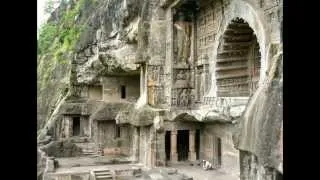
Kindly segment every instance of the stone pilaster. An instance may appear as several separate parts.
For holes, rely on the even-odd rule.
[[[196,131],[194,130],[190,130],[189,133],[189,152],[188,157],[190,161],[196,161],[196,157],[195,146],[195,133]]]
[[[72,131],[72,122],[73,124],[72,119],[73,118],[69,116],[65,116],[64,119],[64,124],[65,134],[65,138],[69,138],[72,137],[73,132]]]
[[[133,161],[138,162],[139,160],[139,147],[140,141],[139,143],[140,132],[140,128],[138,127],[134,127],[133,134]]]
[[[177,130],[173,130],[172,132],[171,130],[171,160],[172,162],[176,162],[178,161],[177,146]]]

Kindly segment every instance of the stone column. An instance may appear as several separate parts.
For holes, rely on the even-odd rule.
[[[46,172],[54,172],[55,171],[54,162],[54,157],[48,157],[46,163],[46,170],[45,168]]]
[[[89,121],[87,116],[81,116],[80,119],[80,135],[83,136],[88,137],[90,136],[89,132],[90,134],[89,129]]]
[[[176,162],[178,161],[177,146],[177,130],[173,130],[172,132],[171,130],[171,160],[172,162]]]
[[[138,127],[134,127],[133,138],[133,160],[134,162],[138,162],[139,160],[139,147],[140,141],[139,143],[140,132],[140,128]]]
[[[70,138],[72,135],[73,134],[72,129],[72,122],[73,124],[72,119],[72,117],[68,116],[65,116],[64,118],[65,134],[65,138]]]
[[[195,146],[195,133],[196,131],[194,130],[190,130],[189,133],[189,152],[188,157],[190,161],[196,161],[196,157]]]

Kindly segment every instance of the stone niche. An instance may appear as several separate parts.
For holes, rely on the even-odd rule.
[[[163,84],[164,80],[164,69],[162,65],[148,65],[147,85],[148,91],[148,104],[150,105],[154,105],[163,104],[165,103],[164,94],[164,88]]]
[[[172,9],[173,25],[172,23],[173,31],[172,37],[173,47],[172,72],[173,77],[172,80],[172,92],[171,105],[178,107],[186,107],[191,105],[195,97],[194,92],[195,85],[194,84],[195,71],[194,60],[194,50],[195,44],[194,40],[195,34],[195,11],[197,6],[195,1],[188,1],[178,5]]]
[[[95,129],[97,133],[96,134],[94,138],[96,143],[101,147],[105,156],[128,156],[130,153],[130,148],[132,145],[131,135],[132,129],[130,125],[117,125],[115,121],[116,120],[98,120],[100,121],[95,121]]]
[[[253,94],[257,88],[259,80],[261,63],[260,62],[261,57],[258,43],[253,31],[249,26],[247,22],[240,18],[234,18],[230,23],[224,33],[221,39],[219,44],[215,71],[217,87],[217,96],[224,97],[238,97],[242,96],[247,97]]]
[[[73,115],[64,115],[60,123],[61,123],[60,125],[61,129],[60,130],[62,134],[62,138],[79,137],[89,137],[90,135],[90,129],[89,120],[87,116]]]
[[[134,102],[139,98],[140,94],[140,76],[138,75],[134,75],[130,76],[117,76],[103,77],[103,100],[106,102],[114,102],[125,101]]]
[[[88,93],[89,99],[94,100],[102,100],[103,95],[102,92],[102,86],[100,85],[92,85],[88,87]]]

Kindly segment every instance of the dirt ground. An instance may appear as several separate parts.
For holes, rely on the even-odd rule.
[[[107,169],[111,170],[118,169],[122,169],[141,168],[145,172],[151,169],[145,167],[140,164],[110,164],[102,165],[96,164],[98,158],[82,157],[81,158],[77,157],[78,158],[58,158],[57,160],[59,161],[60,167],[56,169],[55,174],[61,174],[84,173],[88,173],[92,170],[96,170]],[[183,174],[189,177],[191,177],[195,180],[239,180],[239,169],[235,166],[236,167],[225,168],[214,170],[209,170],[205,171],[202,167],[197,165],[191,166],[187,164],[178,164],[170,166],[169,168],[177,169],[178,174]]]
[[[222,169],[214,170],[208,170],[206,171],[199,166],[192,166],[174,165],[176,166],[172,166],[172,167],[177,169],[178,171],[179,172],[193,178],[193,180],[234,180],[238,180],[240,179],[239,174],[236,170],[228,171]]]

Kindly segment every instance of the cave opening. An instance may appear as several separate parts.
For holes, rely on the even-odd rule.
[[[195,146],[196,156],[196,160],[199,160],[200,153],[199,155],[200,151],[200,129],[198,129],[196,130],[195,139]]]
[[[73,131],[73,136],[79,136],[80,134],[80,117],[73,117],[73,124],[72,128],[73,126],[73,130],[72,133]]]
[[[234,18],[227,27],[220,41],[217,54],[216,70],[217,90],[217,95],[220,97],[248,97],[252,95],[255,91],[257,89],[260,75],[261,62],[261,57],[259,44],[253,30],[246,21],[241,18]]]
[[[171,148],[171,131],[166,131],[165,138],[165,146],[166,160],[168,161],[170,160]]]
[[[188,160],[189,144],[189,130],[178,130],[177,141],[177,147],[178,157],[178,161],[184,161]]]

